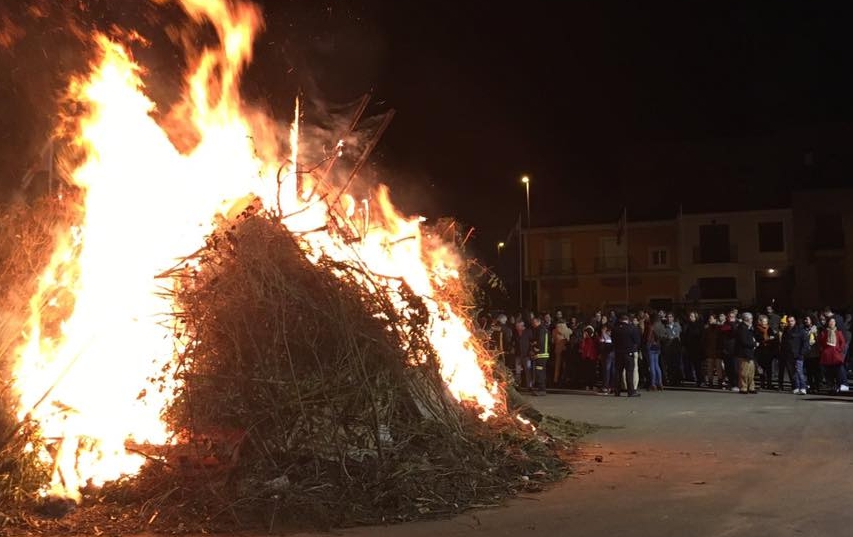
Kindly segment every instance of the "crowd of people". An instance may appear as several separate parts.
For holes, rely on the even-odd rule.
[[[583,389],[606,395],[640,396],[638,389],[660,391],[669,386],[679,386],[690,383],[700,387],[716,388],[754,395],[759,389],[786,391],[801,395],[827,390],[833,393],[847,392],[851,334],[851,314],[837,315],[828,307],[819,312],[791,312],[780,315],[770,305],[759,316],[733,309],[727,312],[702,314],[693,310],[682,316],[663,311],[622,314],[597,312],[585,321],[583,316],[564,317],[561,311],[552,313],[483,316],[478,321],[499,359],[513,374],[516,386],[544,396],[547,387]]]

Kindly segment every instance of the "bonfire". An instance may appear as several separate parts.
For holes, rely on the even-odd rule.
[[[17,502],[61,507],[59,514],[92,504],[116,508],[103,516],[124,530],[163,527],[204,530],[229,524],[244,527],[298,521],[335,525],[405,519],[456,512],[474,505],[491,505],[531,483],[556,478],[564,469],[550,437],[534,433],[534,426],[507,404],[506,385],[483,341],[473,337],[468,312],[473,303],[467,264],[453,225],[432,225],[397,212],[385,187],[360,184],[357,175],[382,128],[347,159],[345,145],[365,108],[361,106],[349,130],[318,153],[301,154],[301,144],[299,107],[285,135],[274,120],[243,102],[239,92],[240,75],[251,60],[253,40],[262,26],[261,12],[252,4],[222,0],[181,0],[182,8],[197,22],[214,26],[220,44],[200,51],[187,77],[183,99],[163,121],[145,92],[143,71],[120,41],[101,34],[92,38],[98,54],[89,72],[70,82],[69,97],[82,113],[73,119],[71,178],[61,197],[50,201],[64,208],[60,226],[41,233],[40,247],[50,246],[36,280],[18,284],[30,293],[19,314],[23,338],[7,337],[12,383],[8,395],[16,411],[5,430],[4,454],[19,461],[17,479],[7,480]]]

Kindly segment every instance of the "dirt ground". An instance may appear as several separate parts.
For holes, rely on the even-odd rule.
[[[853,399],[770,393],[747,395],[716,391],[673,390],[660,393],[645,393],[640,398],[612,398],[579,393],[553,394],[532,401],[542,412],[606,426],[580,444],[573,476],[543,493],[516,498],[500,509],[473,511],[451,519],[383,527],[368,527],[334,533],[348,537],[519,536],[614,535],[695,536],[798,536],[853,535]]]

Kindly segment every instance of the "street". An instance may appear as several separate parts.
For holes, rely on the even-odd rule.
[[[582,440],[572,476],[544,492],[512,499],[505,507],[468,512],[452,519],[381,527],[358,528],[337,533],[352,537],[443,536],[553,536],[576,535],[732,536],[849,535],[853,524],[853,398],[764,393],[748,395],[716,391],[669,390],[662,393],[644,393],[638,398],[615,398],[575,393],[533,398],[532,403],[544,413],[603,425],[603,429]]]

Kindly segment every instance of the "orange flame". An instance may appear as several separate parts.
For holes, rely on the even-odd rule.
[[[263,22],[256,6],[222,0],[180,0],[193,19],[212,21],[220,36],[219,48],[204,50],[187,80],[185,103],[191,112],[179,128],[194,134],[199,143],[183,153],[174,146],[167,131],[151,117],[156,105],[143,92],[142,71],[122,46],[102,36],[95,38],[101,57],[88,76],[71,83],[71,96],[85,106],[75,143],[85,150],[86,160],[73,172],[73,181],[85,192],[80,224],[61,239],[33,297],[26,341],[17,351],[14,378],[20,400],[19,415],[35,418],[45,439],[55,441],[56,453],[44,459],[55,464],[51,492],[79,499],[79,488],[90,481],[96,485],[138,471],[144,459],[125,450],[125,441],[163,443],[169,437],[159,415],[168,402],[169,390],[142,393],[147,379],[168,373],[181,340],[170,320],[173,305],[156,276],[202,246],[216,219],[248,196],[257,194],[268,209],[280,208],[289,230],[303,232],[314,259],[324,254],[338,260],[359,263],[384,283],[402,280],[426,300],[431,315],[430,338],[441,359],[440,371],[455,399],[477,403],[485,420],[500,408],[497,384],[484,372],[467,324],[454,305],[434,299],[442,287],[459,276],[460,261],[449,247],[421,234],[420,219],[403,217],[392,205],[387,188],[378,188],[375,207],[344,194],[341,200],[343,222],[362,238],[353,245],[322,229],[330,215],[329,206],[309,184],[298,185],[299,109],[290,133],[290,164],[279,188],[277,181],[279,150],[268,134],[276,131],[273,121],[243,105],[239,92],[240,74],[251,59],[253,38]],[[66,318],[58,329],[48,330],[48,319]]]

